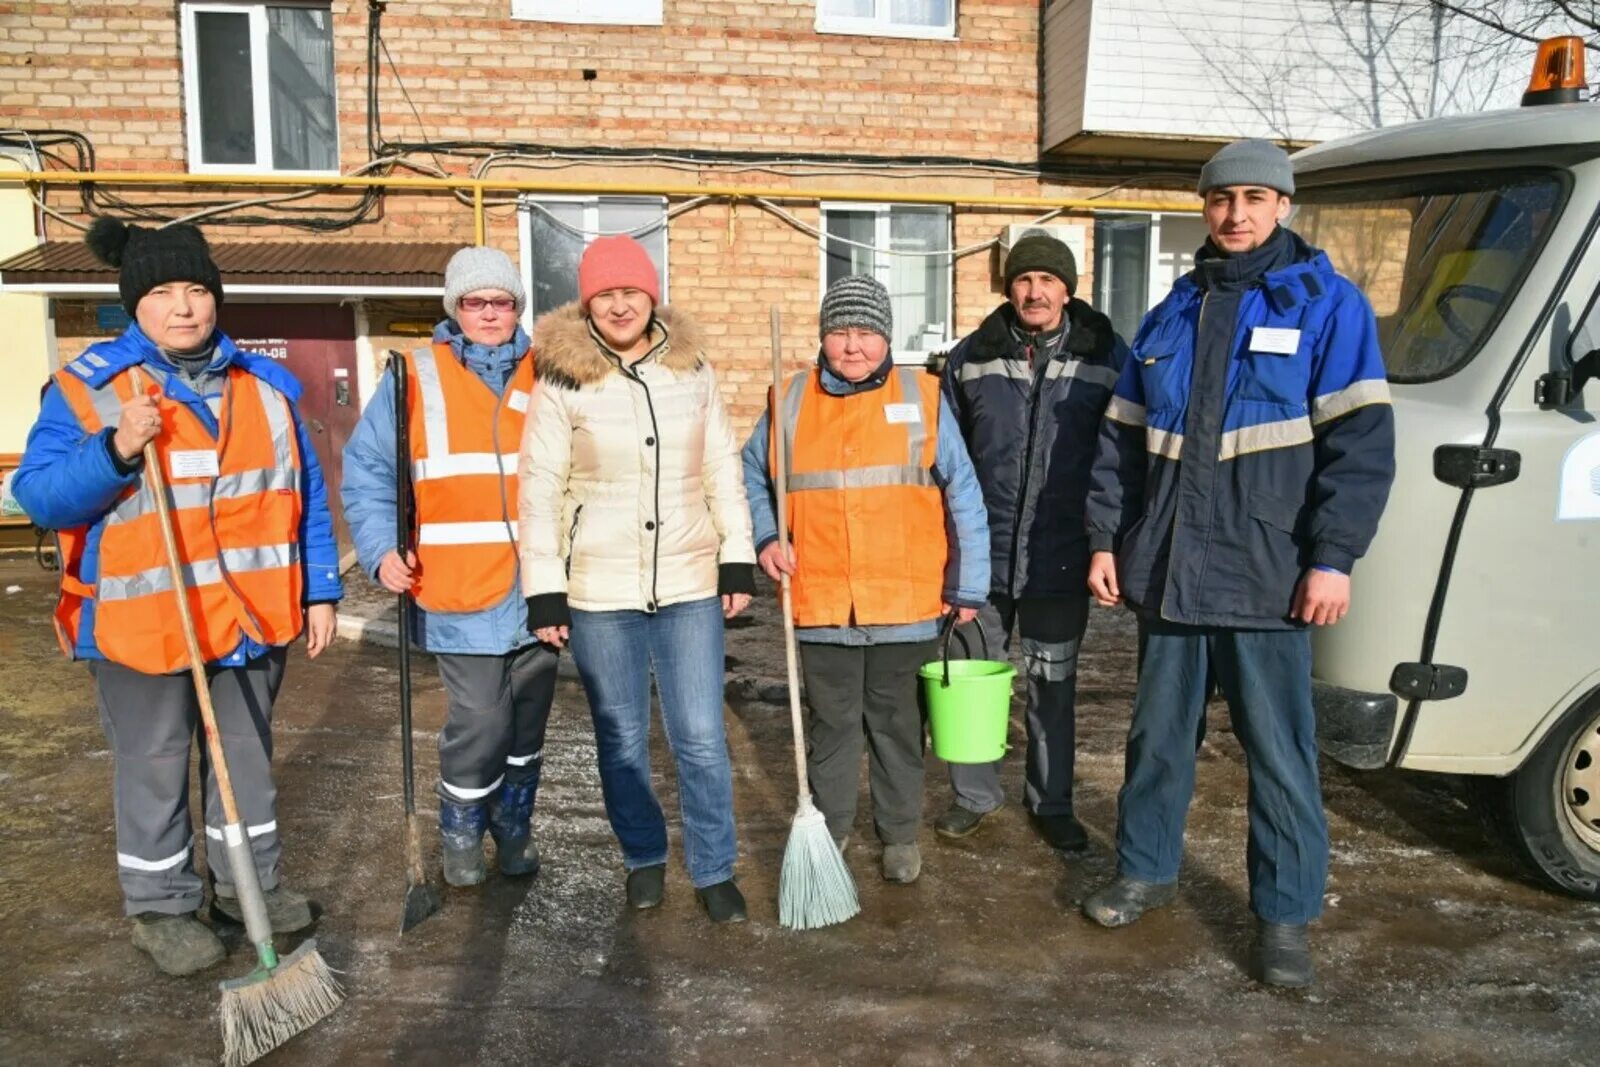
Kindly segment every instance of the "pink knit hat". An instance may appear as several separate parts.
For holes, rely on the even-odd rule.
[[[593,297],[602,292],[613,289],[632,288],[642,291],[650,296],[653,304],[660,305],[660,291],[656,269],[643,246],[633,238],[623,234],[599,238],[589,245],[581,258],[578,271],[579,302],[586,308]]]

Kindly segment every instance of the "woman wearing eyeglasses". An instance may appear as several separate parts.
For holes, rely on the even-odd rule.
[[[439,736],[439,795],[444,877],[453,886],[477,885],[486,875],[483,839],[486,829],[496,842],[499,869],[507,876],[532,875],[540,862],[530,827],[546,726],[554,692],[556,653],[531,635],[519,586],[516,550],[516,456],[534,382],[529,338],[517,323],[526,301],[523,281],[508,257],[498,250],[478,247],[460,249],[447,265],[443,305],[448,317],[435,328],[432,346],[414,351],[407,360],[409,456],[397,464],[394,383],[387,373],[344,452],[343,501],[363,567],[384,589],[411,595],[410,639],[435,656],[448,701],[448,719]],[[413,548],[402,555],[394,543],[397,477],[413,479]]]
[[[578,269],[579,301],[543,316],[534,328],[538,386],[521,448],[521,574],[532,626],[542,639],[558,645],[569,640],[591,707],[606,812],[622,849],[629,905],[646,909],[662,902],[668,839],[665,818],[650,781],[651,673],[660,699],[665,738],[676,763],[685,865],[701,902],[716,923],[744,920],[745,902],[733,879],[736,843],[731,770],[723,720],[724,622],[744,609],[754,591],[754,554],[738,448],[700,339],[687,318],[659,306],[659,277],[644,248],[628,236],[597,239],[584,253]]]

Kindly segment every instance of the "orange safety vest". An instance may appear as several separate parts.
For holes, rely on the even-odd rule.
[[[918,368],[894,368],[881,388],[840,397],[824,392],[818,369],[797,374],[788,380],[773,427],[781,426],[789,459],[788,516],[798,567],[791,581],[795,620],[800,627],[900,625],[939,617],[948,549],[943,496],[933,474],[937,445],[940,388],[938,379]],[[776,483],[776,451],[769,460]]]
[[[208,663],[232,653],[245,636],[267,646],[290,644],[303,629],[303,570],[300,559],[301,463],[290,401],[269,383],[236,366],[227,368],[217,439],[191,409],[162,395],[157,400],[164,425],[154,447],[168,479],[168,496],[189,605],[202,655]],[[77,646],[85,603],[95,602],[93,643],[107,659],[147,674],[167,674],[189,666],[155,498],[144,476],[99,520],[98,574],[88,583],[80,573],[91,526],[60,531],[62,578],[55,618],[58,637],[68,654]],[[119,424],[122,405],[136,395],[131,375],[123,370],[97,389],[62,369],[53,379],[88,435]],[[164,386],[166,373],[144,364],[140,370]]]
[[[412,596],[428,611],[462,613],[486,609],[504,601],[518,580],[518,455],[533,384],[533,355],[519,363],[501,398],[458,359],[449,343],[414,351],[407,363],[411,469],[415,498],[415,539],[418,567]]]

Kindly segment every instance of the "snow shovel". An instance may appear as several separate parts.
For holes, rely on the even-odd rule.
[[[798,788],[798,809],[793,821],[780,873],[779,896],[779,923],[789,929],[808,930],[843,922],[859,913],[860,908],[854,880],[828,829],[824,815],[814,806],[808,781],[790,578],[787,574],[780,574],[788,689]],[[780,409],[783,386],[779,310],[775,305],[770,310],[772,349],[773,388],[769,412],[777,476],[775,480],[776,515],[779,544],[786,557],[789,541],[786,504],[788,467]]]
[[[440,893],[428,882],[422,859],[421,836],[415,801],[409,639],[410,595],[402,592],[398,598],[398,653],[400,681],[400,717],[404,810],[404,841],[407,885],[400,931],[402,936],[441,907]],[[408,381],[404,355],[391,349],[389,368],[395,384],[396,464],[396,534],[398,551],[403,562],[408,558],[411,535],[409,460]]]
[[[226,852],[249,939],[255,948],[259,966],[244,978],[222,982],[220,1009],[225,1065],[237,1067],[254,1061],[327,1016],[343,1002],[343,992],[311,938],[286,957],[278,957],[248,836],[237,806],[190,607],[160,459],[152,439],[143,448],[145,472],[157,506],[160,527],[210,759],[226,821],[223,831]],[[131,374],[135,391],[144,389],[137,367]]]

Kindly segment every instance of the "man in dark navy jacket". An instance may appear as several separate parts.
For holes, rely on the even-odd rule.
[[[1072,813],[1076,658],[1089,613],[1085,584],[1089,554],[1082,516],[1100,420],[1127,351],[1106,317],[1071,296],[1078,278],[1071,249],[1043,231],[1030,231],[1017,241],[1005,260],[1004,275],[1008,299],[950,353],[943,374],[943,386],[975,465],[989,517],[992,591],[981,617],[990,641],[1008,643],[1013,626],[1019,631],[1028,687],[1025,804],[1039,833],[1053,847],[1075,851],[1085,848],[1088,837]],[[1004,800],[997,764],[951,765],[954,805],[936,821],[935,830],[946,839],[969,836]],[[971,626],[962,630],[974,654],[982,655]]]
[[[1104,605],[1126,601],[1137,613],[1145,646],[1119,798],[1117,879],[1085,900],[1085,914],[1103,926],[1122,926],[1176,897],[1186,811],[1193,791],[1196,737],[1211,676],[1224,693],[1250,770],[1248,866],[1251,906],[1257,918],[1256,978],[1277,986],[1305,986],[1313,979],[1305,927],[1321,913],[1328,860],[1327,826],[1320,795],[1311,684],[1310,626],[1336,624],[1350,607],[1350,570],[1373,538],[1394,476],[1393,418],[1373,313],[1357,286],[1336,273],[1326,256],[1283,227],[1295,186],[1288,156],[1268,141],[1240,141],[1221,149],[1203,169],[1199,186],[1210,237],[1166,299],[1146,316],[1105,416],[1089,499],[1090,591]]]

